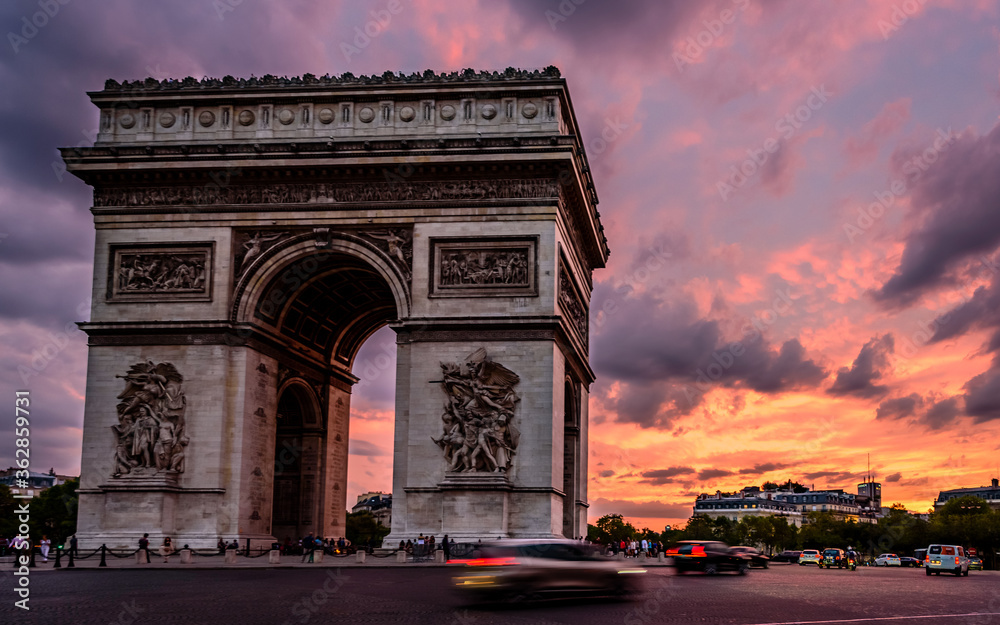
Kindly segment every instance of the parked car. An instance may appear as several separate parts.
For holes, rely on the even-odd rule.
[[[679,575],[691,571],[699,571],[709,575],[713,575],[721,571],[732,571],[744,576],[750,570],[750,557],[741,553],[734,553],[728,545],[719,541],[681,541],[673,554],[673,565]]]
[[[463,601],[474,603],[503,601],[511,603],[552,596],[602,595],[624,597],[634,596],[640,589],[640,580],[646,570],[600,555],[598,547],[570,540],[546,540],[517,539],[485,543],[479,550],[479,557],[467,560],[463,572],[453,578],[454,587]]]
[[[900,556],[899,559],[902,567],[917,567],[921,566],[921,562],[915,558],[911,557]]]
[[[933,573],[939,576],[941,572],[949,572],[959,576],[968,576],[969,566],[969,560],[961,546],[953,545],[932,544],[928,547],[925,562],[925,574],[929,576]]]
[[[802,551],[799,557],[798,562],[799,565],[814,564],[818,564],[821,558],[821,554],[818,550],[808,549]]]
[[[896,554],[888,553],[883,553],[876,557],[875,562],[875,566],[902,566],[900,559]]]
[[[771,563],[777,563],[781,562],[789,564],[798,563],[802,551],[790,550],[786,550],[770,558]]]
[[[767,568],[770,560],[768,556],[763,555],[760,551],[753,547],[742,546],[731,547],[731,551],[735,553],[740,553],[749,556],[751,567]]]
[[[823,551],[821,560],[817,563],[820,568],[845,568],[847,565],[846,551],[838,548],[828,548]]]
[[[980,557],[973,557],[969,559],[969,570],[983,570],[983,563]]]

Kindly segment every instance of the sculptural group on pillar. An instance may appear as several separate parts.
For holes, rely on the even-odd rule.
[[[443,451],[449,472],[486,472],[505,473],[510,469],[519,441],[520,433],[513,423],[516,405],[521,400],[513,389],[519,382],[519,376],[504,366],[489,359],[485,349],[479,349],[461,363],[441,363],[443,378],[440,382],[447,398],[442,417],[444,430],[441,437],[433,440]]]
[[[179,473],[184,471],[185,448],[190,442],[185,433],[185,419],[186,399],[182,390],[183,377],[172,364],[147,362],[134,364],[123,377],[127,386],[117,397],[120,401],[117,406],[118,424],[111,426],[116,439],[113,476],[134,475],[146,475],[170,472]]]

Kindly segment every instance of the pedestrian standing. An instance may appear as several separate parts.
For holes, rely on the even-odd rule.
[[[310,563],[314,561],[315,541],[310,531],[310,533],[302,540],[303,552],[302,562],[306,562],[307,556]]]
[[[139,547],[145,554],[146,564],[150,563],[149,552],[148,548],[149,544],[148,533],[144,533],[142,537],[138,540]]]
[[[443,538],[442,545],[443,553],[445,562],[448,562],[450,559],[450,543],[449,538],[446,533]]]
[[[164,538],[159,551],[160,555],[164,558],[163,563],[169,563],[169,558],[173,551],[171,540],[169,537],[164,537]]]
[[[70,552],[74,557],[78,557],[77,544],[77,539],[74,533],[71,537],[69,542],[70,546]]]
[[[48,554],[51,547],[51,541],[44,534],[40,543],[40,548],[43,559],[43,562],[48,562]]]

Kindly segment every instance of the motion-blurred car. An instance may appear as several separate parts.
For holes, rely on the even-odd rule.
[[[777,563],[781,562],[790,564],[797,563],[802,552],[793,550],[786,550],[770,558],[771,563]]]
[[[757,548],[746,546],[738,546],[730,548],[732,552],[742,554],[748,556],[750,559],[750,566],[753,567],[768,568],[770,557],[763,555]]]
[[[822,557],[818,564],[819,568],[845,568],[847,565],[847,558],[844,550],[837,548],[828,548],[823,551]]]
[[[928,577],[933,573],[938,576],[942,572],[949,572],[959,576],[968,576],[969,566],[969,559],[965,554],[963,547],[956,545],[949,545],[933,544],[928,547],[925,559],[925,570]]]
[[[809,549],[802,551],[799,557],[798,562],[799,565],[814,564],[818,564],[822,556],[818,550]]]
[[[483,544],[476,558],[466,560],[462,573],[454,577],[453,582],[461,600],[468,603],[519,602],[548,597],[589,595],[628,598],[638,594],[644,569],[601,555],[598,548],[577,541],[565,540],[536,540],[525,539],[497,541]]]
[[[911,557],[900,556],[899,559],[902,567],[917,567],[921,566],[921,562],[915,558]]]
[[[980,557],[973,557],[969,559],[969,570],[983,570],[983,563]]]
[[[750,570],[750,557],[741,553],[733,552],[729,546],[720,541],[701,541],[694,540],[678,542],[676,548],[667,553],[673,556],[673,565],[679,575],[692,571],[700,571],[710,576],[722,571],[732,571],[744,576]]]
[[[875,566],[902,566],[900,559],[896,554],[884,553],[876,557],[875,562]]]

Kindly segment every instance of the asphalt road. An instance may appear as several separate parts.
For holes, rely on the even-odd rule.
[[[660,623],[722,623],[729,624],[858,623],[944,625],[1000,625],[1000,572],[972,572],[968,578],[925,576],[922,569],[819,570],[814,567],[774,566],[766,570],[754,569],[749,575],[675,576],[672,569],[650,568],[645,577],[645,592],[637,601],[585,600],[553,600],[522,607],[503,609],[468,608],[457,603],[448,586],[456,568],[401,568],[202,570],[66,570],[37,572],[30,575],[30,612],[15,608],[12,570],[5,568],[0,577],[0,624],[32,623],[64,625],[174,623],[266,624],[323,623],[422,623],[438,625],[472,625],[553,623],[642,625]]]

